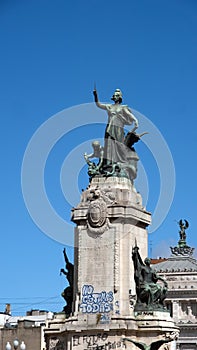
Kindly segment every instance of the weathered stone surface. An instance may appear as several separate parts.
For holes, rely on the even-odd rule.
[[[150,224],[151,218],[150,214],[143,208],[140,196],[133,187],[130,181],[124,178],[94,178],[87,190],[83,192],[80,204],[73,210],[72,219],[77,225],[75,232],[76,245],[78,248],[78,256],[75,264],[77,281],[75,295],[79,296],[76,300],[75,310],[85,314],[98,313],[105,313],[109,315],[109,320],[112,315],[132,315],[133,311],[130,302],[130,295],[135,295],[135,287],[133,277],[133,269],[131,257],[132,249],[136,240],[140,246],[144,259],[147,255],[147,235],[146,226]],[[106,299],[106,302],[100,302],[101,299]],[[89,297],[90,302],[86,302]],[[95,298],[95,302],[91,301]]]
[[[96,350],[126,349],[128,347],[128,343],[124,339],[125,337],[148,344],[155,341],[169,337],[175,338],[177,334],[177,329],[174,325],[172,319],[164,313],[155,312],[148,315],[142,314],[137,315],[134,317],[125,316],[124,318],[120,317],[112,317],[110,323],[95,323],[96,318],[92,318],[92,323],[90,323],[86,315],[83,320],[73,317],[68,320],[64,320],[60,315],[54,320],[50,322],[50,329],[49,327],[44,331],[47,339],[47,345],[49,349],[50,344],[54,344],[55,339],[57,344],[65,344],[63,349],[86,350]],[[133,345],[129,344],[129,348],[136,349]],[[170,342],[169,344],[169,350],[171,347]],[[56,350],[60,348],[53,348]]]
[[[147,227],[151,221],[151,216],[143,206],[141,196],[136,191],[131,182],[125,178],[104,178],[94,177],[88,187],[82,194],[81,200],[78,206],[72,210],[72,221],[76,223],[75,234],[74,288],[73,316],[66,319],[64,314],[57,314],[55,319],[50,322],[45,331],[47,342],[47,350],[56,342],[55,350],[60,348],[72,350],[98,350],[123,349],[127,347],[124,337],[142,341],[148,344],[164,337],[166,333],[172,333],[177,330],[168,313],[154,312],[147,314],[140,312],[134,312],[134,307],[136,300],[136,296],[132,258],[132,249],[137,242],[143,259],[147,258]],[[129,348],[135,349],[135,345],[130,343]]]

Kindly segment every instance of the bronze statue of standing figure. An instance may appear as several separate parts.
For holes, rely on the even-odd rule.
[[[189,227],[189,224],[187,220],[183,220],[185,221],[183,222],[182,218],[180,221],[179,219],[179,225],[180,229],[179,233],[180,237],[180,241],[183,243],[186,243],[186,234],[185,230]]]
[[[127,151],[124,142],[124,125],[131,125],[133,122],[136,130],[138,126],[138,122],[136,118],[128,107],[127,105],[122,105],[122,93],[120,89],[116,89],[111,99],[114,101],[114,104],[103,104],[99,102],[97,90],[95,89],[93,92],[96,105],[100,108],[107,111],[108,117],[108,121],[105,132],[104,149],[104,165],[112,165],[119,162],[122,163],[127,163]]]
[[[122,105],[122,93],[120,89],[116,89],[111,99],[115,102],[112,104],[104,104],[99,102],[98,94],[96,88],[93,90],[94,100],[97,107],[107,111],[108,119],[104,137],[104,147],[100,146],[99,141],[94,141],[93,144],[94,152],[89,155],[85,154],[84,157],[89,167],[88,172],[91,180],[95,176],[110,177],[108,176],[125,177],[133,181],[137,175],[137,163],[139,158],[133,146],[145,133],[138,135],[135,131],[138,127],[138,120],[127,105]],[[132,130],[125,135],[124,128],[125,125],[133,125]],[[98,163],[90,161],[90,158],[95,158],[99,158]],[[97,147],[97,151],[95,153],[95,147]]]

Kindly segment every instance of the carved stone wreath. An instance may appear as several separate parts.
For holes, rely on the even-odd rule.
[[[96,234],[100,234],[104,233],[104,231],[108,229],[109,225],[109,221],[107,217],[107,206],[105,202],[102,198],[98,198],[90,203],[88,210],[87,216],[87,220],[88,230],[92,233]]]

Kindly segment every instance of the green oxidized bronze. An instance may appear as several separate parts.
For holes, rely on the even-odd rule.
[[[132,251],[132,258],[134,266],[134,278],[136,286],[136,291],[137,301],[135,307],[135,311],[152,311],[157,310],[161,311],[166,311],[164,304],[164,299],[166,298],[167,290],[168,290],[167,283],[163,278],[157,275],[156,271],[151,268],[150,263],[150,259],[146,258],[143,262],[139,253],[139,249],[136,244]],[[163,286],[157,282],[159,281],[163,282]]]
[[[169,334],[164,335],[165,337],[164,339],[160,339],[151,343],[148,345],[142,342],[138,342],[129,338],[124,337],[123,339],[122,337],[123,342],[128,341],[132,343],[137,347],[142,350],[157,350],[164,344],[172,341],[177,339],[178,335],[178,332],[172,332],[172,333],[168,335]]]
[[[89,155],[85,154],[84,156],[86,161],[89,166],[88,173],[91,178],[97,175],[106,177],[111,176],[125,177],[131,180],[135,179],[137,175],[137,163],[139,158],[133,146],[145,133],[138,135],[135,131],[138,126],[138,121],[130,109],[127,105],[122,105],[122,93],[120,89],[116,89],[111,99],[114,101],[114,104],[103,104],[99,102],[97,91],[96,88],[93,92],[96,106],[108,112],[108,121],[105,132],[104,141],[104,147],[101,146],[98,141],[94,141],[92,145],[93,147],[93,153]],[[125,136],[124,129],[124,125],[133,125],[134,125],[133,129]],[[99,158],[97,163],[91,161],[90,158]]]
[[[186,241],[186,234],[185,230],[189,227],[189,224],[187,220],[183,220],[185,221],[183,222],[182,218],[179,222],[180,232],[179,230],[180,239],[178,243],[179,247],[183,247],[187,246]]]
[[[178,256],[192,256],[194,250],[195,249],[189,246],[188,245],[186,239],[187,239],[186,230],[189,226],[189,224],[187,220],[184,220],[184,222],[181,218],[178,223],[180,228],[179,233],[180,238],[176,247],[170,247],[171,249],[172,254]]]

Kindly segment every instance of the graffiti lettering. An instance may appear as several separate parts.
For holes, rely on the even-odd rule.
[[[74,335],[73,338],[73,346],[77,346],[80,345],[80,337],[76,335]]]
[[[152,311],[140,311],[136,313],[138,314],[136,315],[151,315],[152,317],[153,313]]]
[[[73,337],[73,347],[75,347],[81,344],[84,344],[84,350],[108,350],[120,348],[126,348],[125,342],[121,340],[117,341],[109,341],[108,334],[104,332],[105,333],[99,333],[91,335],[86,334],[81,337],[76,335],[74,336]]]
[[[102,341],[106,341],[108,337],[107,333],[99,333],[95,335],[84,335],[83,338],[83,344],[86,343],[89,345],[95,345],[97,342]]]
[[[109,292],[103,291],[99,293],[95,293],[94,291],[94,287],[91,285],[84,285],[82,289],[82,302],[80,306],[82,313],[108,313],[113,310],[113,302],[114,298],[113,293],[112,291]]]
[[[106,324],[110,323],[110,319],[109,315],[105,314],[102,314],[100,319],[100,323],[102,324]]]
[[[108,350],[120,348],[126,348],[124,343],[120,341],[115,341],[113,342],[108,342],[104,344],[100,345],[101,344],[92,345],[88,345],[86,349],[85,347],[84,350]]]

